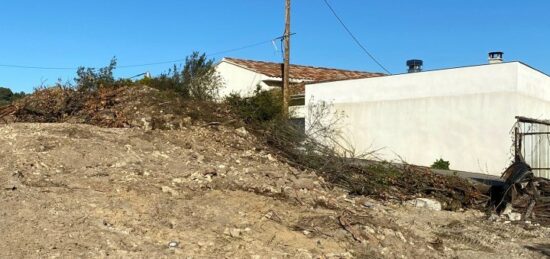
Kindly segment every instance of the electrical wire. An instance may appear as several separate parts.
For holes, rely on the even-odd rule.
[[[347,32],[351,37],[356,44],[371,58],[374,62],[386,72],[391,75],[391,72],[387,69],[369,52],[360,42],[346,25],[333,8],[328,1],[329,0],[323,0],[332,13],[342,26]]]
[[[4,64],[0,64],[0,67],[14,68],[29,69],[52,70],[75,70],[80,67],[57,67],[35,66],[22,65]],[[268,43],[270,43],[275,40],[281,38],[279,37],[267,40],[236,48],[224,50],[223,51],[215,52],[211,54],[207,54],[206,56],[211,57],[233,52],[242,50],[262,45]],[[155,65],[175,63],[179,62],[183,62],[187,59],[174,59],[176,60],[153,62],[140,64],[122,65],[115,67],[118,68],[125,68],[142,67]]]

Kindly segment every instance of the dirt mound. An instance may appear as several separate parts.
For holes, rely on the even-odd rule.
[[[104,257],[108,256],[132,258],[154,257],[233,258],[457,258],[540,258],[545,251],[550,231],[546,228],[485,221],[483,213],[474,211],[456,212],[427,210],[391,201],[380,202],[361,195],[350,196],[346,190],[334,188],[313,171],[296,169],[283,161],[250,133],[223,126],[204,127],[188,126],[178,130],[153,131],[134,128],[102,128],[88,125],[68,124],[16,124],[0,125],[0,233],[0,257],[12,258],[37,257]]]
[[[155,129],[179,129],[194,124],[215,124],[232,122],[238,124],[239,120],[224,103],[207,103],[184,99],[175,93],[159,90],[145,86],[127,86],[129,87],[101,88],[96,92],[78,91],[72,88],[53,87],[40,90],[6,107],[0,109],[0,118],[7,122],[24,122],[57,123],[62,122],[91,124],[103,127]],[[333,170],[321,174],[330,182],[348,189],[352,195],[366,195],[403,201],[421,196],[433,197],[443,202],[445,209],[454,210],[465,207],[471,208],[484,202],[483,198],[479,191],[466,181],[455,177],[445,177],[434,174],[427,169],[411,166],[397,167],[388,163],[381,163],[364,166],[353,165],[336,159],[342,165],[332,166]],[[270,145],[283,156],[291,160],[293,156],[287,153],[291,150],[284,146],[290,143],[282,143],[283,146]],[[274,135],[267,132],[255,132],[268,144]],[[299,165],[307,165],[306,161],[294,160]]]
[[[346,162],[332,167],[333,171],[315,171],[291,159],[283,149],[270,144],[265,132],[251,132],[233,125],[242,123],[223,103],[205,103],[182,99],[176,94],[143,86],[100,89],[96,92],[85,92],[57,87],[40,90],[0,110],[0,153],[0,203],[0,257],[188,257],[262,258],[271,257],[294,258],[376,258],[535,257],[545,252],[549,230],[526,223],[514,224],[485,221],[483,213],[463,209],[474,207],[484,200],[478,190],[465,180],[435,175],[425,168],[380,163],[362,166]],[[443,208],[459,212],[437,211],[413,207],[409,201],[418,197],[432,197],[442,202]],[[314,159],[326,159],[317,155]]]

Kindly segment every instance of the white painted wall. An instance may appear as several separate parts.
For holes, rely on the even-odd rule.
[[[215,67],[217,71],[221,77],[224,85],[220,90],[219,94],[221,98],[225,97],[232,93],[237,93],[243,96],[249,96],[253,94],[259,84],[264,91],[268,89],[267,85],[266,85],[261,82],[269,77],[266,76],[228,62],[223,60]]]
[[[279,79],[275,79],[229,62],[223,60],[216,65],[216,70],[222,79],[223,86],[219,92],[219,98],[222,99],[228,96],[232,93],[236,93],[244,97],[252,96],[259,85],[261,90],[269,90],[273,89],[263,81],[266,80],[281,80]],[[288,108],[292,118],[304,118],[305,115],[304,110],[304,106],[293,106]],[[301,82],[304,80],[293,80],[290,82]]]
[[[428,166],[440,157],[450,161],[452,169],[500,175],[511,162],[511,150],[512,142],[510,132],[517,116],[540,118],[550,118],[550,78],[518,62],[458,68],[373,78],[312,84],[306,86],[306,105],[312,100],[332,102],[335,109],[345,112],[346,116],[342,124],[344,135],[360,151],[366,152],[382,148],[379,154],[382,158],[390,160],[402,158],[409,163]]]

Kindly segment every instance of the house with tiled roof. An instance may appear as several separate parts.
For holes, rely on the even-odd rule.
[[[220,96],[225,97],[232,93],[236,93],[242,96],[251,96],[257,89],[266,90],[280,89],[282,86],[282,63],[267,62],[226,57],[217,64],[216,68],[223,81],[224,86],[220,90]],[[336,81],[341,80],[357,79],[382,76],[385,74],[359,71],[320,67],[290,64],[290,104],[291,116],[299,120],[304,118],[305,87],[305,83]],[[301,124],[304,122],[297,122]]]
[[[217,69],[223,80],[224,86],[220,93],[221,96],[226,96],[232,93],[237,93],[243,96],[247,96],[253,93],[258,87],[264,91],[282,87],[282,63],[267,62],[226,57],[217,64]],[[309,82],[318,82],[342,80],[365,78],[382,76],[385,74],[330,68],[290,64],[290,69],[291,95],[298,96],[303,96],[305,89],[302,83]]]

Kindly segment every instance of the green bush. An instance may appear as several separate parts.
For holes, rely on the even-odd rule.
[[[110,87],[115,86],[115,80],[113,76],[113,71],[116,67],[117,62],[115,56],[111,60],[109,65],[98,70],[94,68],[90,68],[80,67],[77,70],[77,77],[74,79],[76,84],[77,89],[83,91],[96,91],[100,88],[105,87]]]
[[[13,93],[11,89],[3,87],[0,87],[0,106],[7,105],[16,100],[21,98],[25,96],[25,92]]]
[[[232,94],[225,99],[226,103],[247,123],[268,122],[280,118],[282,115],[282,97],[280,91],[263,91],[258,88],[253,96],[249,97],[242,97],[237,94]]]
[[[442,159],[441,157],[440,159],[436,160],[431,166],[431,168],[436,169],[449,170],[450,162]]]
[[[145,78],[137,82],[163,91],[167,90],[179,93],[184,98],[202,101],[207,100],[213,100],[218,96],[218,92],[222,82],[220,77],[215,70],[214,59],[207,59],[206,54],[199,54],[199,52],[194,52],[189,56],[187,57],[183,68],[180,72],[178,67],[174,65],[167,73],[164,73],[157,77],[151,78]]]

